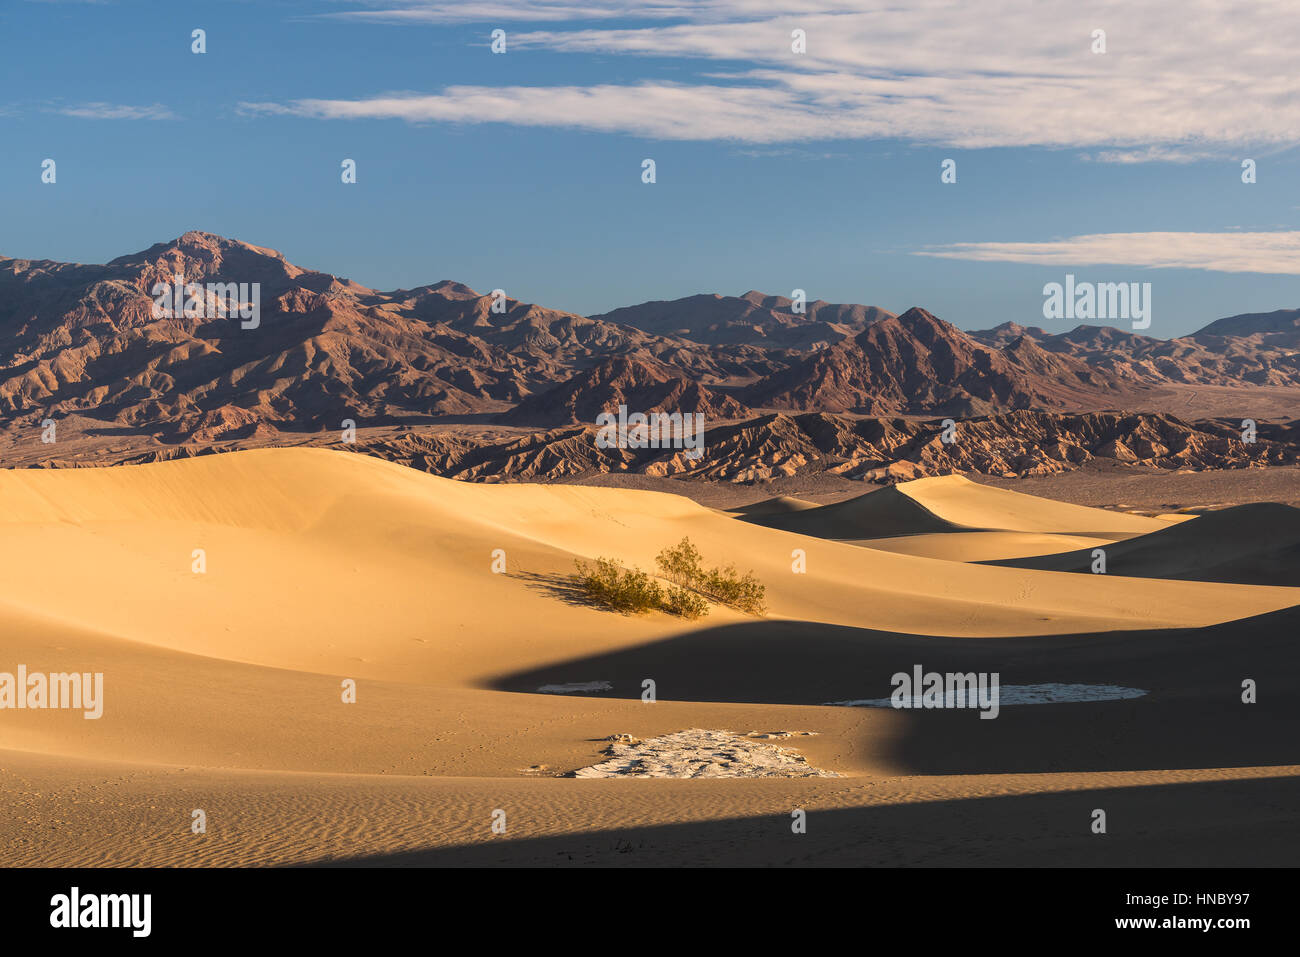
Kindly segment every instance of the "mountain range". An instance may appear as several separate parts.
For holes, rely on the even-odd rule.
[[[877,417],[949,416],[967,418],[1040,410],[1062,416],[1119,409],[1158,415],[1161,385],[1300,388],[1300,309],[1220,319],[1190,336],[1165,341],[1110,327],[1082,326],[1060,334],[1010,323],[969,333],[917,306],[896,314],[874,306],[794,301],[753,291],[737,297],[710,295],[630,306],[589,318],[474,290],[454,281],[382,292],[345,278],[294,266],[276,250],[197,231],[98,266],[0,257],[0,434],[34,436],[44,421],[75,423],[79,429],[166,445],[273,439],[277,434],[337,431],[347,419],[362,426],[404,426],[459,421],[548,430],[593,423],[598,413],[625,404],[630,410],[701,411],[709,421],[783,421],[810,413]],[[154,286],[178,276],[191,283],[259,284],[260,317],[254,329],[234,318],[155,308]]]

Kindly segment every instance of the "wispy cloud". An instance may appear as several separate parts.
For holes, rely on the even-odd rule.
[[[572,0],[403,0],[359,0],[356,9],[320,14],[321,18],[343,18],[397,23],[424,22],[437,24],[463,22],[496,23],[628,20],[652,21],[676,19],[712,22],[752,19],[798,13],[854,12],[866,6],[859,0],[681,0],[677,2],[626,0],[591,0],[579,3]]]
[[[1184,164],[1203,160],[1222,159],[1221,152],[1162,146],[1149,146],[1135,149],[1106,150],[1091,154],[1083,154],[1081,158],[1086,161],[1103,163],[1127,165],[1151,162],[1167,162]]]
[[[1294,52],[1300,45],[1300,18],[1293,17],[1291,0],[1264,0],[1248,5],[1225,5],[1217,0],[1105,0],[1082,7],[1073,0],[908,0],[703,0],[699,3],[527,2],[384,2],[338,12],[339,17],[398,23],[481,23],[508,28],[510,49],[696,61],[706,64],[693,79],[671,84],[649,78],[628,84],[545,86],[458,86],[417,94],[245,104],[245,111],[323,118],[394,118],[414,122],[502,123],[564,127],[684,140],[729,140],[757,144],[818,140],[895,138],[920,144],[969,148],[1030,146],[1098,150],[1093,159],[1105,162],[1186,161],[1300,144],[1300,81],[1294,69]],[[791,31],[806,31],[807,53],[791,52]],[[1106,54],[1092,53],[1093,30],[1106,30]],[[547,22],[551,30],[509,30]]]
[[[57,110],[60,114],[77,118],[111,120],[168,120],[177,118],[171,110],[161,104],[138,106],[114,104],[103,102],[92,102],[68,107],[64,107]]]
[[[601,132],[634,134],[663,139],[733,139],[751,142],[781,142],[793,139],[781,125],[793,124],[811,132],[813,127],[793,97],[779,103],[764,91],[737,87],[702,87],[647,83],[635,86],[617,85],[550,87],[510,87],[454,86],[434,95],[407,93],[389,94],[361,101],[301,99],[288,104],[240,103],[238,109],[247,114],[292,115],[321,119],[399,119],[411,122],[504,123],[525,126],[558,126]]]
[[[438,2],[377,0],[358,9],[330,12],[317,15],[319,19],[337,19],[397,24],[491,23],[593,21],[624,18],[653,19],[684,16],[686,8],[681,4],[657,4],[613,3],[596,0],[589,4],[543,0],[532,2],[512,2],[508,0],[468,0],[464,2]]]
[[[914,255],[985,262],[1007,262],[1070,267],[1104,264],[1119,264],[1139,267],[1193,269],[1221,272],[1300,275],[1300,231],[1254,232],[1152,232],[1092,234],[1038,243],[1018,242],[957,243],[915,251]]]
[[[804,160],[817,160],[846,159],[850,154],[841,152],[815,151],[791,147],[756,147],[752,148],[736,148],[734,154],[754,158],[788,158]]]

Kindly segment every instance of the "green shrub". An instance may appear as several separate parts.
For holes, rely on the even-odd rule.
[[[653,577],[637,568],[629,568],[612,559],[598,558],[592,562],[574,560],[578,572],[570,577],[587,600],[623,612],[639,613],[658,609],[687,619],[697,619],[709,613],[709,599],[755,616],[766,613],[765,588],[750,571],[740,576],[733,563],[705,571],[701,566],[702,555],[685,536],[678,545],[664,549],[655,559],[660,575],[671,583],[665,588]]]
[[[702,566],[702,555],[687,536],[678,545],[664,550],[656,558],[661,575],[680,588],[687,589],[752,615],[761,616],[766,612],[765,588],[751,572],[740,575],[733,564],[705,571]]]
[[[640,569],[630,569],[611,559],[597,558],[592,564],[579,559],[574,561],[578,571],[571,578],[587,599],[619,611],[631,613],[640,613],[659,608],[662,602],[662,590],[658,582]]]
[[[663,602],[663,610],[670,614],[689,619],[697,619],[707,615],[710,609],[709,602],[699,594],[686,588],[678,586],[669,586],[666,590]]]
[[[703,575],[696,585],[696,589],[707,597],[751,615],[760,616],[766,613],[765,586],[760,583],[751,571],[740,576],[733,563],[721,568],[714,568]]]
[[[701,575],[701,554],[690,541],[687,536],[676,546],[664,549],[655,559],[661,574],[675,585],[686,588],[692,588]]]

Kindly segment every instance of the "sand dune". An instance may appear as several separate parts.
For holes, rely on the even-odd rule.
[[[916,534],[852,541],[857,545],[895,553],[962,562],[987,562],[1053,554],[1065,549],[1088,549],[1112,544],[1113,538],[1026,532],[994,531],[962,531],[958,532]]]
[[[812,536],[843,540],[867,540],[897,536],[970,530],[1062,534],[1114,539],[1159,530],[1167,521],[1100,509],[1078,506],[978,484],[956,474],[922,479],[876,490],[849,500],[789,514],[761,515],[748,519],[759,524]]]
[[[957,474],[918,480],[897,486],[897,490],[933,514],[941,517],[959,528],[1118,537],[1147,533],[1164,527],[1167,521],[1119,512],[1074,505],[980,484]]]
[[[943,533],[958,530],[958,525],[932,512],[904,493],[898,485],[871,491],[854,498],[810,509],[789,512],[761,513],[743,516],[744,520],[767,527],[815,537],[836,540],[868,539],[929,533]]]
[[[670,494],[582,486],[478,485],[450,481],[354,453],[280,448],[113,469],[0,471],[0,668],[104,673],[105,714],[92,721],[73,711],[7,710],[0,716],[1,862],[32,861],[26,822],[71,821],[67,834],[112,833],[121,843],[55,841],[46,862],[127,861],[138,842],[138,781],[177,815],[177,832],[134,861],[250,863],[402,853],[423,847],[409,819],[428,816],[429,801],[469,816],[508,793],[513,807],[569,808],[571,831],[675,826],[687,820],[768,814],[800,799],[859,806],[837,778],[742,783],[705,811],[671,787],[647,790],[634,820],[621,787],[693,783],[550,780],[603,762],[611,734],[654,740],[696,729],[743,736],[795,729],[816,733],[790,742],[811,767],[852,779],[966,773],[976,777],[928,782],[929,793],[960,802],[1000,793],[983,771],[1023,771],[1025,795],[1084,785],[1035,782],[1049,750],[1060,771],[1279,765],[1280,742],[1294,739],[1295,717],[1271,704],[1274,732],[1248,734],[1230,686],[1219,704],[1205,705],[1225,673],[1280,676],[1297,588],[1072,575],[891,553],[739,519]],[[1032,745],[1045,718],[1007,713],[974,749],[944,717],[821,706],[821,702],[888,695],[888,674],[921,659],[943,666],[1011,669],[1018,684],[1083,681],[1150,688],[1143,701],[1058,705],[1057,749]],[[763,622],[720,607],[698,623],[655,613],[631,618],[576,603],[564,580],[575,557],[609,556],[650,569],[657,551],[688,535],[712,562],[734,561],[766,582],[771,613]],[[1020,524],[1006,534],[1036,535],[1058,518],[1071,535],[1134,535],[1164,523],[943,481],[875,492],[844,504],[883,522],[890,506],[912,521]],[[306,823],[289,843],[269,830],[286,789],[299,788],[302,806],[337,815],[344,833]],[[188,812],[217,795],[233,828],[196,853],[188,842]],[[1142,731],[1142,717],[1195,730],[1184,749]],[[449,821],[440,847],[477,844],[477,825]],[[539,694],[539,687],[604,682],[609,693]],[[638,700],[644,677],[658,679],[661,698],[651,707]],[[829,506],[786,512],[785,520],[824,515]],[[356,680],[356,704],[342,702],[343,679]],[[791,569],[802,549],[807,571]]]
[[[725,510],[730,514],[738,516],[760,516],[781,515],[818,508],[817,503],[812,502],[789,496],[778,496],[749,505]]]
[[[1300,509],[1273,503],[1256,503],[1217,510],[1178,525],[1106,546],[1107,573],[1135,577],[1300,586]],[[998,563],[1017,567],[1073,572],[1090,572],[1094,559],[1091,547],[1074,551]]]
[[[689,631],[691,626],[663,615],[621,621],[611,634],[608,613],[558,600],[574,558],[607,555],[648,569],[661,549],[688,535],[713,562],[730,560],[753,569],[767,585],[771,616],[924,635],[996,636],[1203,625],[1287,606],[1295,600],[1290,590],[1167,582],[1155,585],[1099,576],[1084,587],[1072,576],[970,565],[879,552],[740,522],[678,496],[653,492],[573,486],[481,485],[444,480],[365,456],[319,450],[262,450],[108,470],[12,471],[0,474],[3,530],[10,547],[0,557],[0,597],[14,606],[87,630],[173,650],[272,667],[393,680],[481,686],[507,660],[518,667],[566,657],[611,642],[633,644]],[[719,608],[707,620],[711,624],[745,620],[743,615]],[[792,552],[806,552],[807,574],[792,572]],[[1155,521],[1097,512],[1115,521],[1162,527]],[[492,574],[493,552],[505,552],[506,574]],[[195,549],[202,549],[206,572],[194,573]]]
[[[765,508],[768,502],[738,516],[753,523],[815,537],[845,542],[900,554],[962,562],[990,562],[1093,548],[1132,536],[1155,532],[1187,516],[1144,517],[1120,512],[1077,506],[977,484],[957,474],[916,480],[870,492],[846,501],[818,507],[794,509]]]

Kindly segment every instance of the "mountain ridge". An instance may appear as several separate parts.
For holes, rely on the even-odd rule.
[[[769,413],[976,417],[1030,409],[1070,413],[1144,404],[1160,384],[1300,387],[1300,352],[1288,352],[1300,309],[1228,317],[1180,340],[1160,340],[1109,327],[1080,326],[1063,334],[1008,322],[989,330],[966,332],[917,305],[898,315],[874,306],[809,301],[801,314],[791,299],[750,290],[740,296],[705,295],[628,307],[591,318],[478,291],[451,278],[408,289],[380,291],[330,273],[298,267],[273,248],[194,230],[99,265],[0,257],[0,427],[16,441],[45,421],[94,423],[92,429],[172,443],[211,443],[340,429],[344,420],[366,425],[414,425],[454,417],[493,417],[504,425],[556,429],[588,421],[610,401],[666,406],[662,411],[699,411],[711,421],[745,419]],[[179,275],[189,282],[258,284],[261,314],[256,329],[210,312],[211,292],[196,312],[155,310],[151,290]]]

